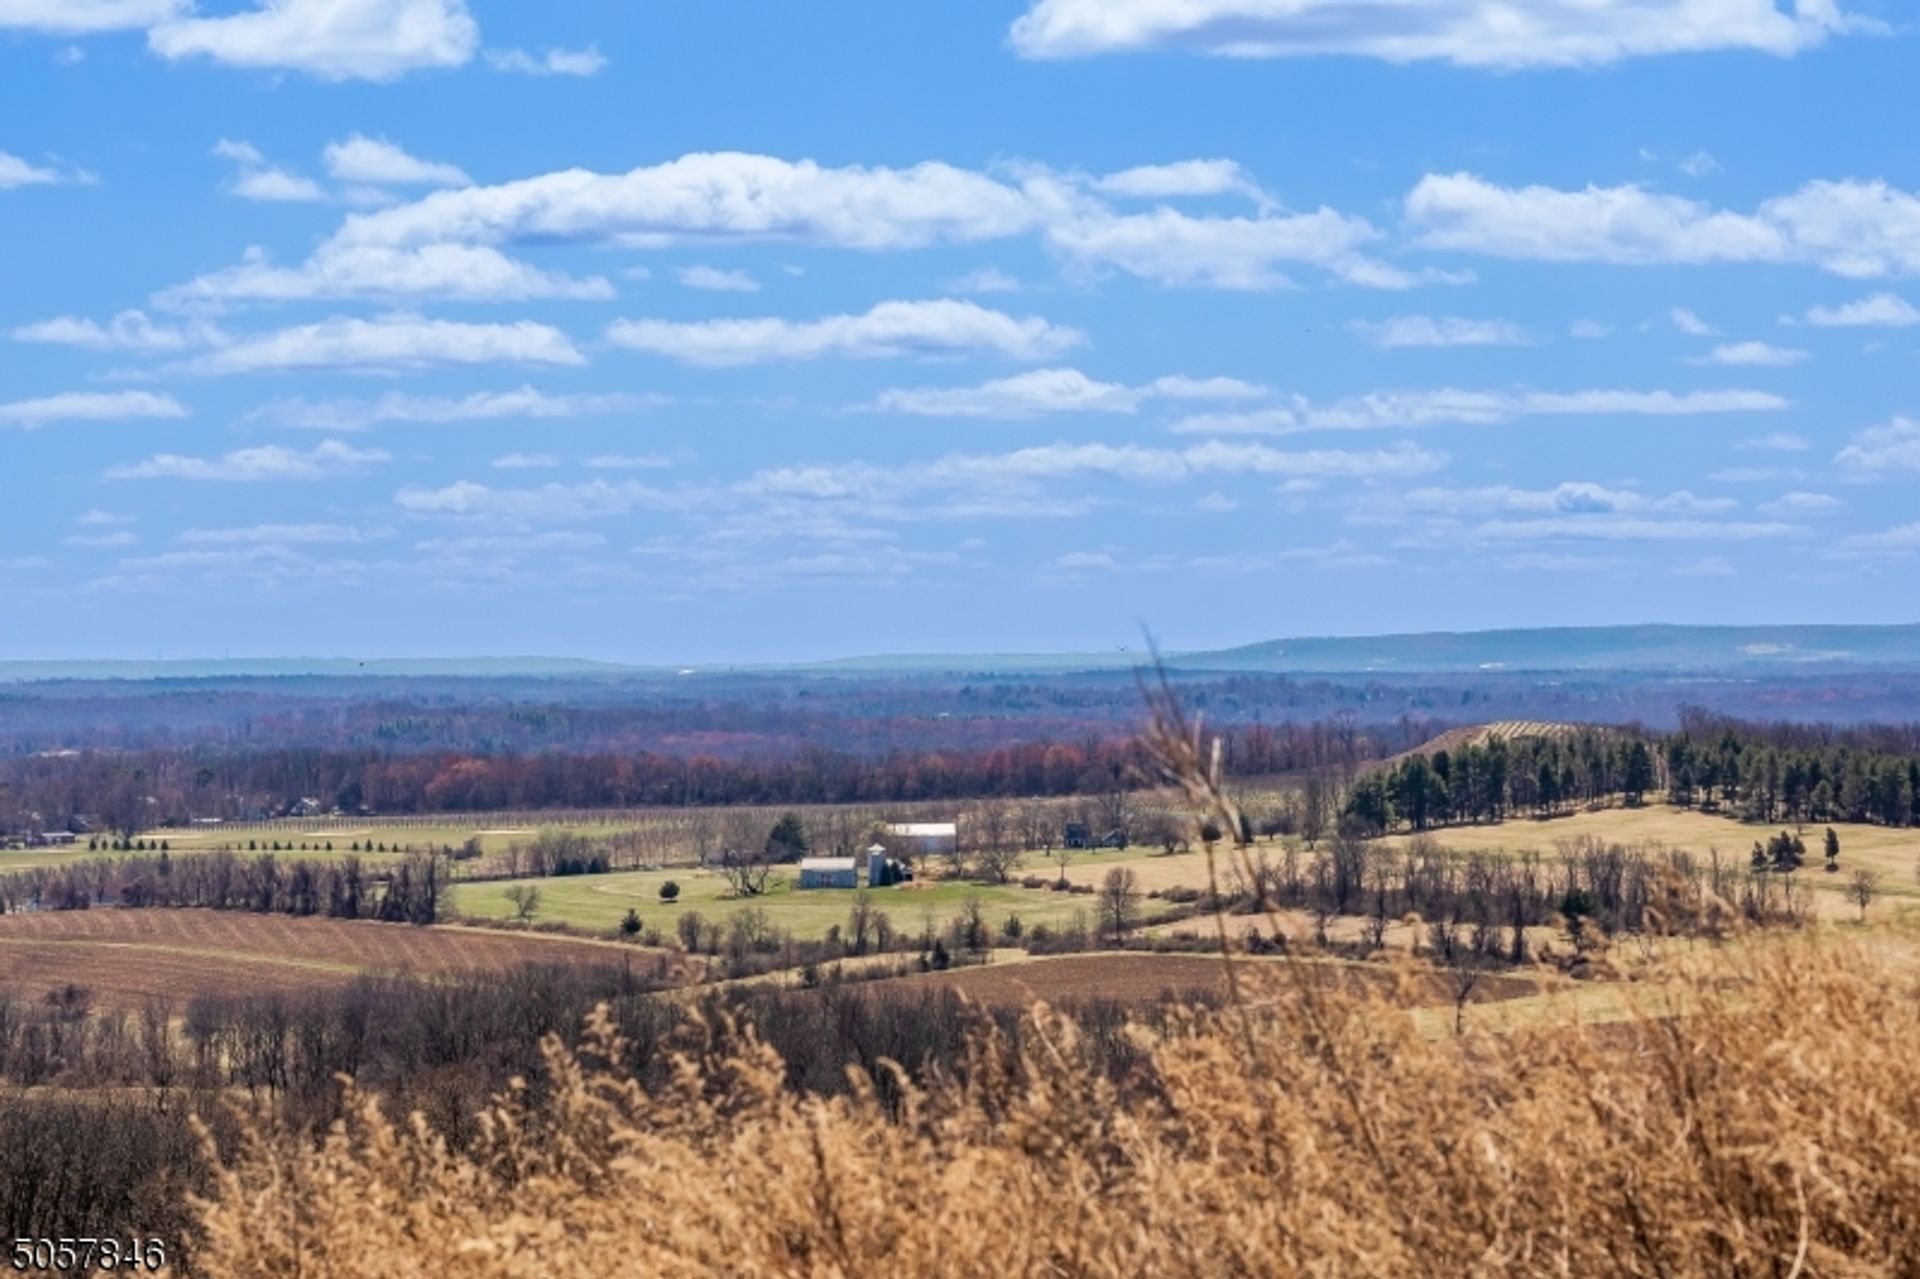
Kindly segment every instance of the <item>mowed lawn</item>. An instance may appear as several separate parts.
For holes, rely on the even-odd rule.
[[[480,919],[509,919],[516,913],[508,893],[518,885],[538,888],[540,896],[534,922],[559,922],[594,931],[616,930],[630,908],[644,924],[671,936],[680,917],[693,910],[709,921],[724,921],[742,909],[764,908],[772,924],[800,938],[822,938],[834,925],[845,927],[855,894],[852,890],[797,889],[793,870],[776,870],[765,893],[747,898],[734,897],[723,876],[708,870],[670,870],[462,884],[453,887],[453,906],[460,915]],[[885,912],[896,932],[919,934],[930,922],[937,931],[961,914],[969,898],[978,897],[988,925],[998,934],[1007,918],[1017,915],[1024,927],[1042,922],[1055,927],[1069,923],[1078,911],[1093,928],[1096,902],[1093,896],[957,881],[923,881],[869,890],[872,907]],[[659,888],[670,880],[681,888],[677,901],[662,902]]]

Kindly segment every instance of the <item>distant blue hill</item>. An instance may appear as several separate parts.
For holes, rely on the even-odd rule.
[[[1806,673],[1867,668],[1920,670],[1920,624],[1891,626],[1803,625],[1717,627],[1673,625],[1554,628],[1278,639],[1212,651],[1169,652],[1164,660],[1179,670],[1319,675],[1602,671],[1742,675]],[[0,682],[356,676],[464,678],[641,679],[676,675],[1010,675],[1129,670],[1147,659],[1144,648],[1103,653],[878,655],[809,663],[646,666],[552,657],[409,659],[298,658],[149,661],[0,661]]]

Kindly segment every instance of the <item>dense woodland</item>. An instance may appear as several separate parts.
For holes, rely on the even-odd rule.
[[[316,799],[323,810],[388,815],[522,810],[790,804],[840,804],[1103,793],[1137,784],[1144,762],[1129,732],[1101,738],[1018,744],[971,751],[897,751],[873,759],[815,747],[789,756],[757,759],[651,753],[498,755],[277,748],[97,751],[0,759],[0,834],[68,828],[75,818],[96,819],[112,831],[127,833],[206,818],[231,820],[280,815],[301,799]],[[1331,768],[1346,770],[1395,750],[1401,730],[1369,731],[1342,720],[1273,727],[1254,725],[1227,732],[1229,765],[1239,777]]]
[[[1749,724],[1689,709],[1679,732],[1662,735],[1616,730],[1585,730],[1552,736],[1499,739],[1413,754],[1356,782],[1346,799],[1345,818],[1362,830],[1377,832],[1400,827],[1423,830],[1442,825],[1498,821],[1512,815],[1545,816],[1600,802],[1641,803],[1656,790],[1677,806],[1719,812],[1757,823],[1861,822],[1895,826],[1920,825],[1920,725],[1840,728],[1791,724]]]

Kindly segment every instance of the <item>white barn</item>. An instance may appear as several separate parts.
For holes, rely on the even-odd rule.
[[[909,843],[915,853],[923,855],[951,854],[957,851],[957,824],[952,822],[937,823],[902,823],[889,825],[890,834]]]

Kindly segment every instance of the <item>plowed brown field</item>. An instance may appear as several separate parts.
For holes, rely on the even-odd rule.
[[[430,927],[203,910],[105,909],[0,916],[0,992],[32,999],[69,984],[87,989],[97,1004],[125,1008],[156,998],[182,1002],[196,994],[286,991],[344,983],[363,974],[393,972],[422,976],[479,970],[500,970],[527,963],[619,966],[624,963],[657,962],[657,953],[608,943],[450,927]]]

